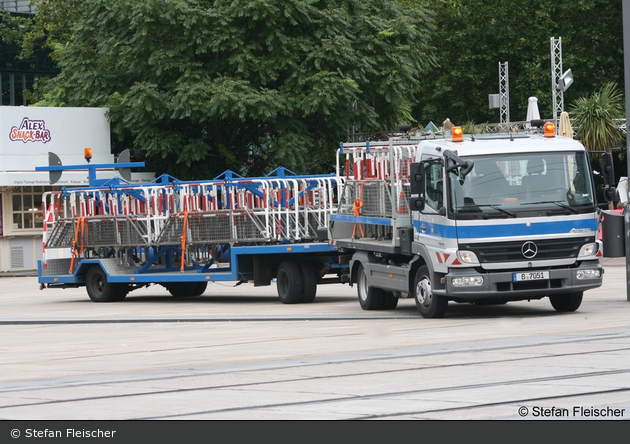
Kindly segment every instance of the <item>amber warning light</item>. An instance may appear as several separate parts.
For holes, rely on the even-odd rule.
[[[92,157],[92,149],[90,148],[84,148],[84,156],[85,160],[89,163],[91,161]]]
[[[462,142],[463,140],[463,131],[461,127],[455,126],[457,127],[453,127],[451,131],[452,135],[452,141],[455,142]]]
[[[550,122],[546,122],[544,125],[544,137],[555,137],[555,127],[554,123]]]

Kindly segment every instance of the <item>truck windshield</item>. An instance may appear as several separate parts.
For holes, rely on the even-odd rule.
[[[549,216],[557,214],[574,214],[594,211],[595,202],[589,167],[585,152],[519,153],[469,157],[475,163],[472,171],[466,177],[452,173],[449,178],[449,212],[458,219],[465,219],[497,217],[516,217]]]

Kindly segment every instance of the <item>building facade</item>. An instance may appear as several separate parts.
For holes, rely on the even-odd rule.
[[[87,163],[84,157],[84,148],[92,148],[91,164],[113,164],[116,160],[111,152],[110,131],[106,108],[69,108],[0,106],[0,272],[14,272],[36,270],[38,260],[43,258],[42,234],[43,230],[43,216],[42,197],[44,193],[68,187],[89,185],[88,169],[64,171],[58,180],[51,180],[50,173],[45,171],[36,171],[37,167],[49,166],[49,153],[54,153],[61,161],[62,165],[82,165]],[[153,173],[132,173],[131,183],[149,183],[154,177]],[[110,169],[98,172],[98,178],[120,177],[117,170]],[[59,252],[64,255],[70,252]]]

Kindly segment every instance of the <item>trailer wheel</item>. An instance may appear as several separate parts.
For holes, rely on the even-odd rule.
[[[444,316],[448,306],[448,301],[446,298],[433,294],[432,290],[431,279],[428,267],[424,265],[417,270],[414,287],[415,295],[415,300],[417,309],[424,318],[439,318]]]
[[[573,293],[550,295],[549,298],[551,303],[554,309],[559,312],[571,312],[577,310],[581,304],[583,296],[583,292],[575,292]]]
[[[90,267],[86,275],[86,290],[91,300],[95,302],[113,302],[122,300],[126,297],[129,287],[124,284],[114,284],[107,281],[107,276],[100,266],[96,265],[91,267]]]
[[[363,310],[378,310],[382,309],[385,301],[385,291],[381,289],[368,286],[368,282],[366,270],[362,264],[359,264],[357,272],[357,291],[360,304]]]
[[[203,294],[206,290],[207,288],[208,282],[197,282],[196,285],[196,287],[192,295],[190,296],[199,296]]]
[[[170,283],[166,285],[166,288],[173,297],[179,298],[184,297],[197,296],[202,293],[197,293],[197,287],[198,283],[194,282],[178,282],[176,283]]]
[[[285,304],[294,304],[302,302],[303,283],[302,274],[297,263],[287,261],[280,264],[277,271],[277,289],[281,302]]]
[[[301,303],[310,303],[314,301],[316,295],[317,289],[317,273],[315,267],[311,263],[305,262],[300,262],[299,266],[302,278],[302,292]]]

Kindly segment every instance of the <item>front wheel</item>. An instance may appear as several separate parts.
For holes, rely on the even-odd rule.
[[[440,318],[444,316],[448,306],[448,300],[441,296],[435,295],[432,291],[431,277],[427,266],[423,265],[418,270],[416,274],[414,288],[416,305],[417,309],[424,318]]]
[[[574,292],[574,293],[551,295],[549,297],[551,303],[554,309],[559,312],[571,312],[577,310],[581,304],[583,297],[583,292]]]
[[[368,284],[368,280],[367,273],[363,265],[359,263],[357,271],[357,291],[360,304],[363,310],[382,310],[385,300],[385,291],[379,288],[370,287]]]
[[[114,284],[107,281],[107,275],[99,265],[92,265],[89,269],[86,275],[86,290],[91,300],[95,302],[111,302],[122,301],[126,296],[129,290],[128,286],[124,284]]]

